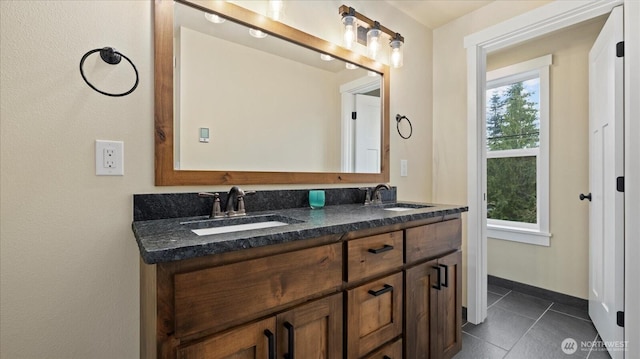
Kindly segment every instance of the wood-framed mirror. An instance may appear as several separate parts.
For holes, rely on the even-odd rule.
[[[222,1],[204,0],[154,0],[155,23],[155,185],[162,186],[195,185],[379,183],[389,182],[389,82],[389,67],[356,53],[239,6]],[[182,82],[188,75],[186,61],[187,53],[180,47],[187,42],[187,30],[178,31],[177,18],[182,18],[181,11],[197,11],[217,15],[235,24],[258,30],[300,48],[314,51],[318,57],[323,54],[337,60],[356,65],[364,73],[378,77],[379,116],[375,121],[381,126],[368,134],[373,136],[378,147],[367,154],[347,152],[345,142],[356,142],[346,126],[355,126],[346,120],[344,94],[330,95],[344,100],[338,110],[312,112],[330,118],[332,128],[327,137],[333,141],[333,146],[319,142],[307,147],[298,143],[302,136],[315,136],[322,131],[308,130],[306,134],[295,133],[294,129],[270,122],[266,110],[248,119],[256,124],[266,122],[270,128],[286,133],[291,132],[292,138],[276,139],[270,136],[250,135],[247,131],[254,126],[224,112],[214,114],[208,113],[188,117],[184,100],[187,86]],[[333,155],[320,155],[331,159],[331,165],[311,165],[298,163],[286,156],[292,153],[308,155],[330,148]],[[222,99],[219,90],[217,94],[206,94],[206,99],[191,102],[210,105],[205,107],[220,109],[234,98]],[[349,91],[343,88],[367,88],[365,77],[341,83],[340,91]],[[186,155],[194,147],[193,156],[198,156],[198,150],[205,149],[203,156],[215,163],[202,165]],[[209,138],[199,138],[194,129],[205,128],[209,133],[209,127],[213,127]],[[287,104],[300,103],[307,107],[304,101],[296,98],[294,102],[287,98],[279,108],[290,108]],[[278,87],[287,87],[282,82],[270,83],[261,77],[258,81],[267,82],[271,86],[266,93]],[[215,85],[208,86],[230,90],[230,84],[218,85],[224,81],[216,77]],[[370,166],[357,167],[354,156],[361,156]],[[210,123],[187,123],[189,118],[208,119]],[[225,130],[218,127],[222,120],[233,127]],[[264,143],[277,143],[285,147],[271,149]],[[232,108],[238,110],[255,107],[251,105],[243,106],[235,104]],[[291,114],[279,113],[276,117],[290,120]],[[209,54],[190,57],[197,59],[212,59]],[[296,116],[296,122],[304,121],[311,116]],[[274,162],[274,167],[262,168],[264,162]],[[300,127],[312,129],[312,125],[303,122]],[[239,84],[235,87],[246,89],[253,86]],[[268,141],[260,143],[260,137],[266,137]],[[234,166],[245,161],[246,165]],[[303,142],[311,139],[302,137]],[[226,51],[223,57],[230,57]],[[197,91],[201,97],[204,91]],[[250,159],[242,158],[241,153]],[[199,36],[197,29],[194,36]],[[209,67],[223,66],[216,64]]]

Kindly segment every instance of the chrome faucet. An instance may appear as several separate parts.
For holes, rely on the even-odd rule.
[[[382,189],[389,190],[391,189],[389,185],[387,184],[378,184],[374,189],[371,196],[372,198],[371,203],[374,204],[381,204],[382,202],[382,197],[380,192]]]

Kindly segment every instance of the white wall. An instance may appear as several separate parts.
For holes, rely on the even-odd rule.
[[[224,190],[228,187],[154,187],[152,1],[32,1],[0,1],[0,317],[0,358],[136,358],[139,354],[139,253],[130,227],[132,218],[132,194],[137,193]],[[411,117],[415,135],[408,141],[401,140],[392,126],[391,139],[391,184],[398,186],[401,200],[431,201],[431,101],[431,32],[384,2],[351,2],[360,11],[406,36],[405,67],[391,72],[391,114],[400,113]],[[140,71],[140,85],[131,95],[121,98],[106,97],[91,90],[80,77],[78,64],[85,51],[111,45],[132,59]],[[306,31],[335,42],[340,38],[340,19],[336,12],[342,1],[291,1],[287,16],[296,16],[295,25]],[[125,177],[95,177],[94,144],[95,139],[123,140],[125,144]],[[96,85],[115,92],[127,89],[133,80],[125,64],[109,67],[93,56],[84,64]],[[399,178],[399,159],[409,159],[409,177]],[[257,186],[251,189],[275,187]]]

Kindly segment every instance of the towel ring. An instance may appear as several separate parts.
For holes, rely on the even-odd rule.
[[[91,50],[84,54],[80,62],[80,72],[82,77],[87,84],[88,85],[97,92],[107,96],[116,97],[120,97],[125,96],[131,93],[135,90],[138,85],[139,81],[139,75],[136,67],[130,59],[123,54],[120,53],[111,47],[103,47],[105,48]],[[120,64],[122,57],[129,62],[133,68],[135,73],[136,77],[135,83],[131,89],[125,92],[117,94],[114,94],[102,91],[97,88],[89,82],[84,73],[83,66],[85,61],[88,56],[96,52],[100,52],[100,56],[102,60],[109,64],[113,65]]]
[[[403,115],[398,114],[396,115],[397,127],[396,125],[398,133],[403,139],[407,139],[411,137],[412,135],[412,130],[413,132],[411,121],[407,117]],[[409,135],[408,136],[404,136],[401,132],[399,126],[400,122],[404,119],[408,122],[410,129]]]

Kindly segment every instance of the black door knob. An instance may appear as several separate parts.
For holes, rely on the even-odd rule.
[[[590,202],[592,199],[591,193],[590,193],[586,195],[582,194],[581,193],[579,197],[580,199],[581,200],[588,199]]]

